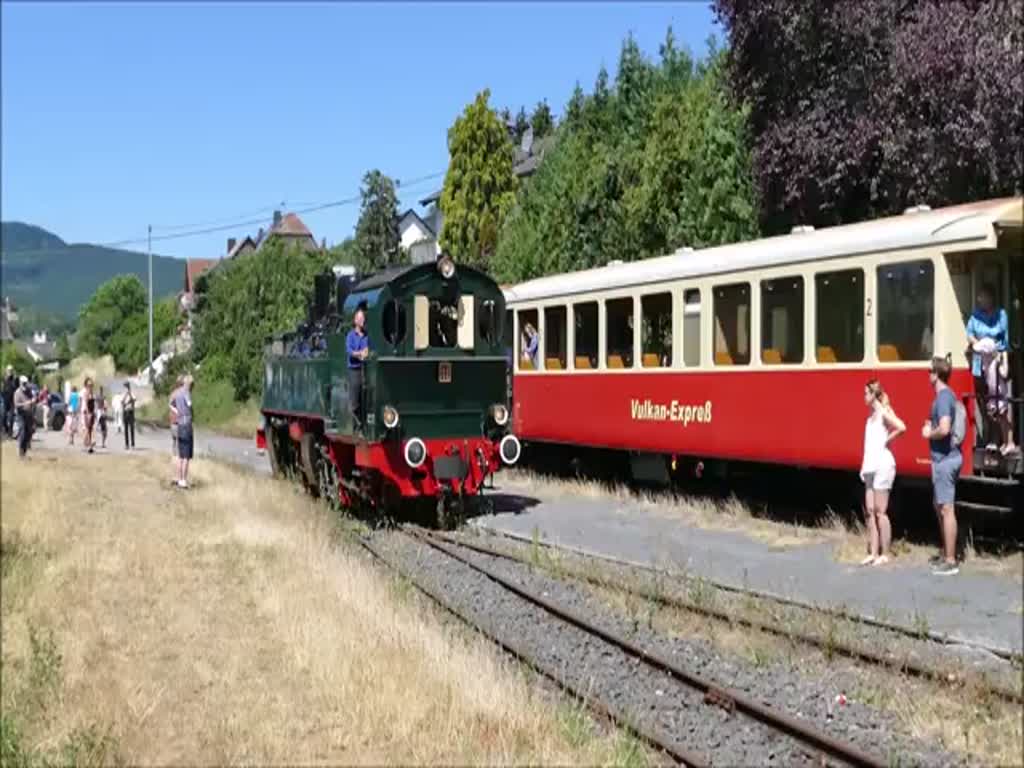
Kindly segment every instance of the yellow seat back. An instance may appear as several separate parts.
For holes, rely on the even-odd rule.
[[[622,356],[618,355],[608,355],[607,360],[607,367],[610,369],[621,369],[625,367]]]
[[[590,359],[588,356],[581,356],[577,355],[574,360],[575,368],[578,369],[591,369],[592,367]]]
[[[716,351],[714,360],[716,365],[733,365],[734,363],[733,359],[727,351]]]
[[[655,353],[644,353],[642,357],[642,366],[646,368],[657,367],[661,367],[659,355]]]
[[[819,346],[817,349],[817,361],[820,363],[837,363],[838,361],[834,349],[830,346]]]
[[[550,370],[561,370],[563,367],[560,358],[555,357],[550,359],[550,357],[545,359],[545,369]]]
[[[534,370],[534,366],[532,360],[527,358],[528,359],[520,359],[520,370]]]
[[[896,345],[886,344],[880,344],[878,348],[878,358],[880,362],[896,362],[901,360],[901,356],[898,348]]]
[[[783,361],[781,353],[778,349],[772,348],[767,348],[762,351],[762,361],[764,364],[775,365],[782,364]]]

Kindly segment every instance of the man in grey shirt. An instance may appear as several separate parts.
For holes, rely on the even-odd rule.
[[[192,400],[191,395],[193,384],[192,376],[188,375],[184,377],[182,385],[173,392],[170,401],[169,406],[177,425],[177,440],[178,452],[176,484],[179,488],[188,489],[188,473],[189,463],[193,456],[194,439],[192,417]]]

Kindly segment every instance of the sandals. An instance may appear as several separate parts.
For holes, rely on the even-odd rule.
[[[1021,453],[1021,448],[1017,445],[1010,446],[1012,447],[1003,446],[999,448],[1000,454],[1005,457],[1015,456]]]

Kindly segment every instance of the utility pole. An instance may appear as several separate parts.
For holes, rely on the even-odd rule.
[[[154,362],[153,335],[153,267],[151,242],[152,226],[148,224],[147,244],[148,266],[148,339],[149,361],[149,371],[148,373],[150,386],[152,386],[154,378],[153,366]]]

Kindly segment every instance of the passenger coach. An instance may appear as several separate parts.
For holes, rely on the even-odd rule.
[[[537,279],[506,289],[507,303],[514,317],[514,432],[525,441],[570,449],[588,447],[630,452],[635,473],[664,473],[678,461],[712,460],[753,462],[857,471],[860,467],[865,412],[862,387],[869,378],[879,378],[909,429],[892,447],[901,476],[929,476],[929,446],[918,434],[932,402],[928,371],[933,354],[951,354],[955,369],[950,385],[968,404],[970,430],[964,446],[964,475],[1010,486],[1021,473],[1021,461],[974,450],[976,414],[965,327],[979,285],[993,283],[1010,319],[1012,379],[1024,382],[1021,353],[1024,258],[1022,254],[1022,198],[1015,197],[931,210],[921,205],[891,218],[818,230],[798,226],[789,235],[700,250],[684,248],[668,256]],[[528,355],[528,325],[540,335],[536,355]],[[1019,398],[1014,404],[1018,434],[1022,415]]]

